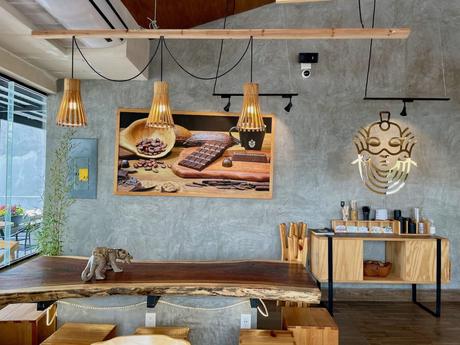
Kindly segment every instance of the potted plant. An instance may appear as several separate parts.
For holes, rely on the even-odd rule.
[[[11,208],[11,220],[14,224],[14,226],[18,226],[19,225],[23,222],[25,211],[20,205],[13,205]]]
[[[11,208],[11,220],[14,224],[14,226],[18,226],[19,225],[23,222],[25,211],[20,205],[12,205]],[[0,205],[0,220],[4,220],[6,215],[7,209],[5,205]]]

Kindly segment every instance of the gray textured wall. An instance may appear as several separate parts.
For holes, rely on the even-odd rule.
[[[120,84],[103,81],[86,81],[82,83],[83,97],[90,121],[88,128],[77,131],[77,137],[95,137],[99,139],[98,200],[77,200],[71,211],[65,249],[67,254],[87,256],[94,245],[126,247],[139,259],[194,259],[279,258],[277,223],[302,219],[312,227],[326,227],[332,218],[339,218],[339,200],[357,199],[360,205],[408,210],[415,206],[422,207],[423,214],[433,218],[440,235],[448,236],[452,242],[453,281],[447,288],[460,288],[458,257],[460,246],[459,224],[460,188],[460,90],[460,4],[457,0],[433,1],[389,1],[378,1],[376,27],[409,26],[414,30],[408,40],[375,41],[369,88],[369,96],[444,96],[442,66],[444,61],[448,95],[453,101],[408,104],[408,117],[403,119],[398,115],[402,107],[400,102],[362,102],[366,72],[369,41],[255,41],[255,80],[260,83],[262,92],[298,91],[291,113],[284,112],[285,102],[278,99],[262,99],[262,110],[276,114],[277,126],[274,197],[269,201],[252,200],[113,196],[112,192],[116,111],[118,107],[148,108],[151,102],[153,79],[158,78],[158,60],[152,67],[152,80],[145,82],[136,81]],[[419,139],[413,157],[418,164],[404,189],[395,195],[384,197],[373,194],[362,186],[356,166],[349,164],[357,157],[351,139],[358,128],[378,119],[380,110],[390,110],[396,119],[411,126]],[[271,5],[229,18],[228,27],[359,27],[356,1],[338,0],[319,4],[277,6]],[[222,109],[224,101],[211,96],[212,82],[197,81],[184,74],[166,55],[164,77],[170,84],[172,106],[176,109],[212,111]],[[212,75],[215,71],[219,41],[167,42],[184,65],[201,75]],[[249,62],[247,58],[239,68],[219,81],[217,90],[224,92],[241,92],[243,82],[249,79]],[[319,51],[320,63],[314,67],[312,79],[301,79],[297,56],[300,51]],[[61,94],[49,99],[48,152],[52,152],[54,142],[62,130],[55,127],[53,119]],[[229,42],[225,44],[222,70],[228,68],[244,48],[245,42]],[[365,24],[369,26],[372,10],[371,0],[363,0]],[[232,100],[232,110],[237,112],[241,108],[237,100]],[[222,22],[216,22],[208,27],[219,27]]]

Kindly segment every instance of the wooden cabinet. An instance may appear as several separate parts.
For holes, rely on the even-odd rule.
[[[46,315],[47,311],[37,311],[37,305],[34,303],[25,303],[21,304],[11,304],[0,310],[0,345],[38,345],[52,334],[56,329],[56,320],[54,317],[56,310],[56,306],[50,307],[48,321]]]
[[[335,282],[378,283],[396,283],[432,284],[436,283],[436,237],[424,236],[413,237],[400,235],[346,235],[333,235],[333,276]],[[385,278],[373,277],[364,277],[363,272],[363,254],[366,241],[383,241],[385,245],[386,260],[393,264],[391,274]],[[324,282],[328,279],[328,241],[327,237],[311,233],[311,246],[310,261],[311,271],[317,280]],[[441,265],[441,278],[443,283],[450,282],[450,274],[449,241],[443,237],[441,241],[442,254]]]

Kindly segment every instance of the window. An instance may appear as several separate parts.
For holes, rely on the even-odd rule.
[[[6,77],[0,76],[0,267],[5,266],[36,253],[35,236],[41,225],[45,179],[46,135],[46,95],[37,92]]]

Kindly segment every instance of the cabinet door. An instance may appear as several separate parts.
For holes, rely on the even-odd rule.
[[[414,240],[405,241],[405,253],[406,259],[404,280],[413,282],[424,283],[436,283],[436,240]],[[441,276],[443,282],[448,282],[450,279],[449,240],[442,240],[442,257]]]
[[[334,280],[338,282],[359,282],[363,280],[363,240],[338,239],[333,241],[334,265]]]
[[[347,239],[333,239],[333,250],[334,280],[337,282],[359,282],[363,280],[363,240]],[[328,277],[328,254],[327,237],[312,235],[311,240],[311,254],[310,256],[311,270],[316,279],[323,281],[327,281]]]

